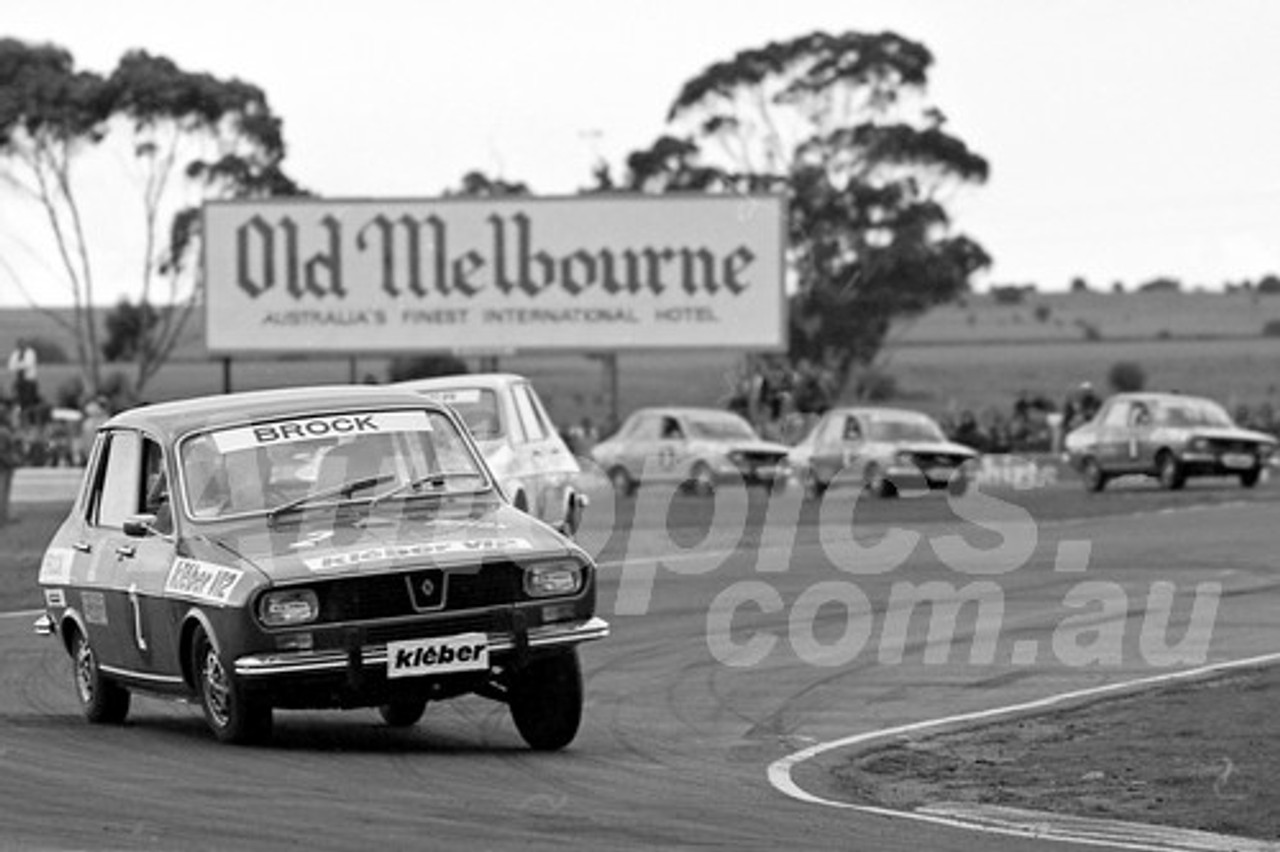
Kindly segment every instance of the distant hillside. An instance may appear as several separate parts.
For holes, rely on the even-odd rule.
[[[1125,294],[1097,293],[1028,294],[1020,305],[1000,305],[989,295],[973,295],[956,304],[936,308],[900,335],[900,344],[972,343],[1092,339],[1117,340],[1141,340],[1179,338],[1251,338],[1260,336],[1267,321],[1280,319],[1280,295],[1264,296],[1245,293],[1143,293]]]
[[[1174,294],[1050,293],[1028,295],[1020,305],[1000,305],[988,294],[970,295],[960,302],[935,309],[894,336],[897,345],[972,344],[1045,341],[1118,340],[1133,341],[1178,338],[1257,338],[1270,320],[1280,321],[1280,295],[1201,293]],[[58,324],[41,312],[28,309],[0,308],[0,352],[9,352],[18,336],[38,336],[59,342],[70,356],[74,354],[74,341]],[[205,360],[209,356],[204,345],[204,315],[194,313],[175,357],[179,360]],[[72,311],[62,308],[56,312],[69,321]]]

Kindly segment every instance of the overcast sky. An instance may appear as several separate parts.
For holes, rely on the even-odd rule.
[[[1043,289],[1061,289],[1078,273],[1095,285],[1138,282],[1166,273],[1206,286],[1280,270],[1280,4],[1266,0],[895,0],[888,2],[805,0],[626,0],[500,0],[457,2],[222,0],[197,4],[140,0],[5,0],[0,34],[68,47],[81,67],[107,73],[130,47],[166,55],[186,69],[239,77],[262,87],[285,122],[289,172],[310,189],[327,196],[432,196],[474,167],[528,183],[540,194],[569,194],[585,184],[597,155],[615,164],[662,132],[665,113],[683,80],[737,50],[810,31],[889,30],[923,42],[935,54],[929,96],[950,118],[949,128],[992,163],[991,181],[960,196],[952,208],[959,228],[981,242],[996,259],[988,282],[1038,282]],[[28,226],[10,190],[1,187],[0,250],[30,266],[12,239]],[[92,246],[106,268],[122,260],[118,237],[102,237]],[[21,303],[10,280],[0,273],[0,303]],[[112,185],[110,177],[83,173],[98,188]],[[28,256],[38,240],[22,237]]]

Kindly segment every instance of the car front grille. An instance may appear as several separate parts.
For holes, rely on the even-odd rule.
[[[1212,451],[1216,453],[1236,453],[1255,454],[1258,452],[1259,446],[1256,442],[1241,440],[1217,439],[1210,439],[1209,446]]]
[[[510,604],[524,599],[522,569],[513,562],[498,562],[452,569],[424,568],[393,573],[336,579],[318,583],[313,586],[320,600],[320,624],[400,618],[432,611],[447,612]],[[438,582],[444,582],[444,593],[441,601],[422,592],[424,582]]]

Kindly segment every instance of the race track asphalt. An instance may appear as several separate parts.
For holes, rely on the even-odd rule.
[[[502,707],[477,697],[431,705],[422,723],[408,731],[387,730],[374,712],[278,712],[276,740],[267,747],[239,748],[216,745],[195,708],[138,697],[124,727],[89,726],[78,716],[67,657],[52,641],[32,635],[30,614],[0,614],[0,849],[634,849],[673,848],[931,850],[1035,849],[1036,841],[985,835],[805,804],[782,795],[765,776],[770,763],[809,745],[883,727],[998,706],[1191,665],[1276,651],[1280,592],[1274,543],[1280,489],[1271,483],[1249,493],[1230,483],[1196,483],[1179,495],[1141,485],[1090,496],[1068,486],[972,496],[953,503],[940,494],[878,502],[836,493],[819,511],[789,492],[773,498],[729,492],[715,500],[653,493],[617,503],[597,494],[583,539],[602,561],[601,612],[614,626],[609,640],[582,648],[588,698],[584,727],[569,750],[549,755],[526,751]],[[920,588],[983,592],[989,607],[978,621],[976,604],[960,614],[952,631],[925,606],[903,619],[901,596]],[[1196,592],[1217,601],[1202,648],[1168,667],[1163,647],[1183,639]],[[830,787],[822,760],[797,767],[795,781],[816,794]],[[893,530],[905,546],[896,558],[867,554]],[[732,613],[728,631],[715,619]],[[1086,651],[1104,658],[1085,666]]]

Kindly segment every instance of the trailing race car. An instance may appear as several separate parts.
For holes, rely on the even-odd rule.
[[[949,440],[935,421],[920,412],[884,407],[836,408],[826,413],[789,454],[789,464],[810,498],[820,497],[835,481],[859,484],[881,498],[896,496],[902,488],[921,487],[932,489],[947,487],[954,493],[962,493],[967,487],[972,463],[979,455],[976,450]]]
[[[1069,463],[1080,472],[1086,489],[1100,492],[1111,478],[1138,473],[1154,477],[1168,490],[1181,489],[1188,478],[1198,476],[1236,476],[1244,487],[1255,487],[1278,442],[1273,436],[1239,427],[1220,404],[1205,398],[1165,393],[1123,393],[1110,397],[1092,420],[1069,433],[1064,440]]]
[[[605,472],[618,494],[632,494],[641,483],[666,482],[685,486],[697,493],[710,494],[727,477],[740,477],[748,483],[771,487],[777,482],[785,482],[787,447],[761,439],[745,419],[733,412],[706,408],[672,407],[639,409],[629,416],[617,433],[594,448],[593,457]]]

